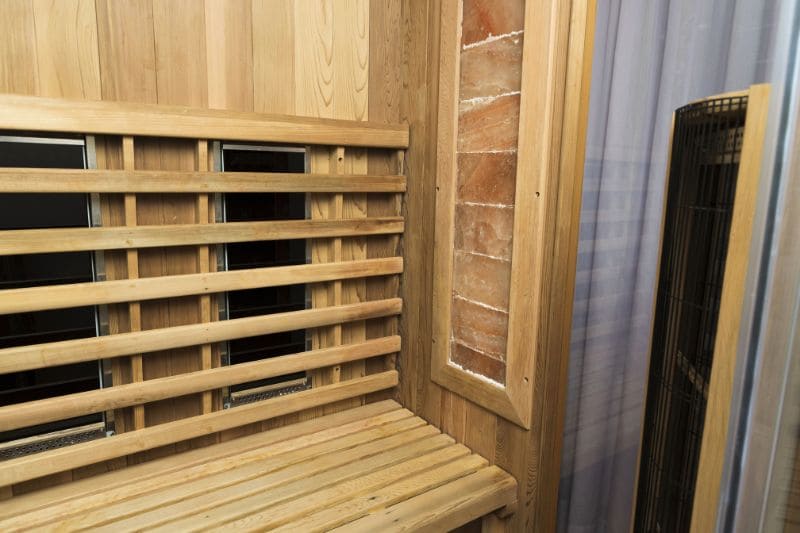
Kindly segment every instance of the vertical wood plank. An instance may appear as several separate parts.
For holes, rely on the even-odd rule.
[[[197,224],[209,224],[209,194],[197,194],[196,220]],[[198,140],[196,149],[197,171],[208,171],[208,140]],[[209,245],[197,246],[197,271],[203,273],[209,272],[210,262]],[[200,321],[206,323],[212,320],[211,296],[207,294],[199,296]],[[203,343],[200,347],[200,369],[205,370],[212,368],[212,345]],[[212,397],[212,391],[204,391],[202,395],[202,413],[208,413],[213,410]]]
[[[95,3],[91,0],[33,0],[33,7],[36,32],[37,62],[39,85],[38,93],[42,96],[77,98],[96,100],[100,99],[100,77]]]
[[[137,199],[135,193],[125,193],[124,198],[124,208],[125,226],[132,227],[137,225]],[[134,138],[125,135],[122,139],[122,165],[124,170],[135,170],[134,153]],[[127,279],[139,279],[139,264],[138,249],[128,249],[126,253]],[[142,330],[141,319],[141,307],[140,302],[128,302],[129,322],[129,331],[133,332]],[[143,371],[142,354],[130,355],[130,370],[131,382],[141,382],[144,378]],[[145,414],[144,405],[135,405],[133,409],[133,429],[141,429],[145,427]]]
[[[97,28],[99,48],[99,59],[102,96],[103,100],[128,101],[154,104],[157,100],[156,83],[156,67],[153,22],[152,0],[128,0],[121,2],[110,0],[96,0]]]
[[[335,118],[333,106],[334,92],[334,52],[333,48],[334,30],[333,19],[334,15],[333,2],[313,2],[299,1],[294,3],[294,19],[295,23],[294,28],[294,36],[295,112],[299,115],[326,118]]]
[[[295,0],[286,0],[278,2],[271,0],[252,0],[252,45],[253,49],[252,74],[254,89],[253,103],[255,112],[295,114],[296,88],[287,84],[287,80],[295,81],[295,59],[296,55],[295,32]]]
[[[38,72],[38,61],[36,49],[36,38],[33,6],[31,0],[9,0],[3,3],[3,16],[0,20],[0,88],[3,92],[36,95],[39,89]]]
[[[251,0],[205,0],[205,44],[207,59],[208,108],[248,111],[253,111],[253,48]]]

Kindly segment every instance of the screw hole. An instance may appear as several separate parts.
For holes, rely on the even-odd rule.
[[[536,190],[535,195],[537,198],[540,197],[540,193],[541,192],[537,191]]]
[[[528,377],[524,377],[523,380],[525,384],[528,384],[529,383],[529,379]]]

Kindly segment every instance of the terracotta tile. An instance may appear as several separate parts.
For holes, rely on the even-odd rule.
[[[454,247],[459,250],[474,252],[510,260],[513,230],[513,224],[514,212],[512,208],[498,208],[498,207],[457,204],[454,223],[455,237]]]
[[[457,199],[461,201],[510,205],[514,203],[516,179],[516,169],[517,153],[466,153],[457,155],[458,178],[457,189]]]
[[[505,363],[474,350],[457,342],[451,342],[450,360],[460,366],[473,372],[491,379],[496,382],[503,384],[505,383]]]
[[[464,45],[483,40],[490,36],[497,36],[524,29],[524,10],[525,0],[463,0],[462,44]]]
[[[454,251],[453,280],[453,291],[463,297],[502,310],[508,310],[510,275],[510,263],[506,261],[459,251]]]
[[[459,98],[463,100],[479,97],[495,96],[520,90],[522,50],[522,35],[515,35],[493,41],[461,51]]]
[[[452,312],[452,336],[455,340],[489,355],[501,360],[505,360],[508,328],[508,313],[487,308],[461,298],[455,297],[452,302],[451,314]]]
[[[464,102],[459,103],[459,118],[457,152],[475,152],[505,150],[515,150],[517,146],[520,98],[518,94],[484,100]]]

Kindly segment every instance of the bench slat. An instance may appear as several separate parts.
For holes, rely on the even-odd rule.
[[[275,464],[270,472],[261,477],[226,486],[217,480],[208,480],[208,490],[200,491],[195,487],[182,491],[178,489],[158,493],[164,497],[162,506],[155,497],[150,503],[151,510],[125,520],[113,521],[100,528],[92,528],[99,533],[105,531],[112,532],[138,528],[154,531],[158,528],[175,531],[188,531],[200,527],[206,530],[247,513],[253,504],[263,506],[280,503],[302,494],[295,487],[312,477],[317,481],[317,489],[362,475],[376,465],[387,464],[411,457],[422,450],[440,448],[452,443],[452,439],[442,437],[435,429],[416,417],[413,421],[419,423],[415,428],[399,431],[381,436],[376,430],[370,435],[352,436],[333,443],[324,454],[305,451],[308,460],[286,465]],[[291,453],[278,458],[289,458]],[[126,507],[124,502],[117,507]]]
[[[431,532],[448,531],[502,508],[513,506],[512,502],[516,500],[517,485],[514,479],[496,466],[491,466],[398,504],[381,509],[335,530],[338,533],[370,533],[378,531],[388,531],[401,525],[404,531]]]
[[[516,502],[516,482],[512,477],[390,400],[362,407],[168,457],[18,498],[15,514],[0,522],[2,531],[41,529],[111,531],[198,531],[232,529],[242,530],[315,531],[437,531],[454,528],[504,507],[512,512]],[[76,493],[71,498],[67,492],[73,485]]]
[[[387,389],[397,385],[398,373],[392,370],[330,385],[323,386],[234,408],[191,417],[138,430],[108,438],[88,442],[7,461],[0,464],[0,486],[13,484],[166,445],[202,436],[299,411]]]
[[[102,493],[101,505],[124,499],[128,499],[154,490],[193,480],[202,475],[225,471],[245,462],[268,458],[295,448],[313,445],[395,421],[413,417],[412,413],[390,399],[322,417],[243,437],[208,447],[188,451],[153,461],[23,495],[4,502],[0,509],[0,530],[36,525],[90,510],[98,495]],[[23,516],[18,522],[9,521]]]

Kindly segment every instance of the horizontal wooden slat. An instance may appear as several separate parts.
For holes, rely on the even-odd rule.
[[[168,276],[23,288],[0,291],[0,314],[20,313],[63,308],[137,301],[258,288],[396,274],[401,273],[403,268],[403,259],[398,257],[320,264],[311,264]]]
[[[104,504],[129,498],[152,491],[154,485],[165,488],[234,468],[244,462],[273,457],[299,447],[313,445],[413,416],[392,399],[374,403],[231,440],[207,447],[185,451],[179,454],[74,481],[67,485],[58,485],[15,497],[0,504],[0,521],[31,513],[44,522],[32,522],[29,514],[22,524],[29,528],[62,516],[83,512],[89,509],[96,496],[102,495]],[[1,521],[0,530],[7,530],[10,523]]]
[[[189,107],[102,101],[74,100],[3,94],[0,98],[0,129],[98,134],[188,138],[194,139],[237,140],[283,143],[395,148],[408,148],[408,127],[404,125],[389,125],[367,122],[324,119],[193,108]]]
[[[123,456],[190,439],[303,410],[375,392],[396,386],[398,382],[398,373],[392,370],[330,385],[323,386],[234,408],[182,419],[114,436],[28,456],[0,463],[0,486],[9,485]]]
[[[376,217],[374,218],[331,220],[292,220],[224,223],[220,224],[186,224],[113,227],[10,230],[0,232],[0,255],[14,255],[40,253],[142,248],[294,239],[358,236],[403,233],[403,217]]]
[[[392,175],[342,175],[285,173],[170,171],[122,170],[94,170],[2,168],[0,172],[0,193],[68,193],[72,192],[101,193],[274,193],[307,192],[311,193],[334,192],[396,193],[406,191],[406,181],[404,176]]]
[[[408,531],[429,532],[448,531],[506,506],[513,505],[516,500],[517,483],[511,476],[495,466],[491,466],[392,506],[382,508],[373,513],[333,531],[340,533],[364,533],[390,530],[395,524],[402,524]]]
[[[265,360],[222,367],[116,386],[108,388],[50,398],[42,400],[0,407],[0,431],[7,431],[23,427],[166,399],[242,383],[284,375],[296,372],[335,365],[396,352],[400,350],[400,336],[391,336],[358,343],[286,355]]]
[[[205,344],[240,338],[321,326],[400,314],[403,300],[395,298],[368,302],[243,318],[207,323],[201,323],[105,336],[9,348],[0,350],[0,374],[99,359]]]

